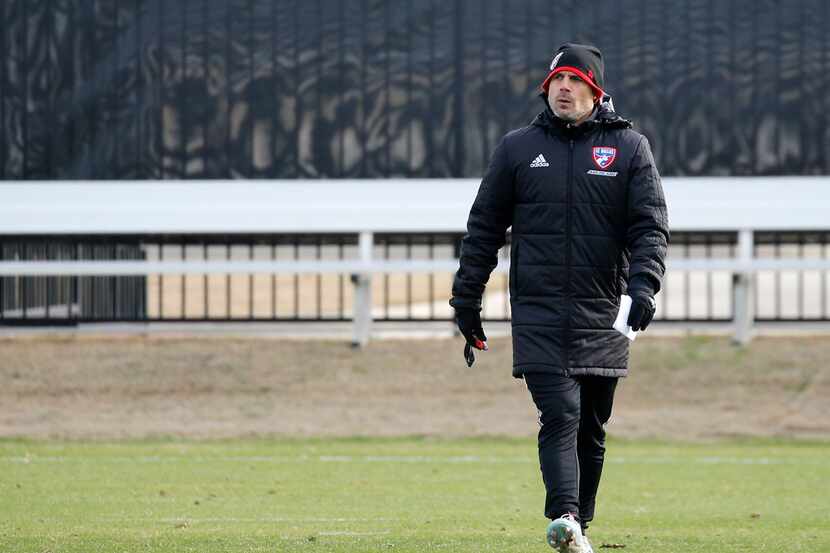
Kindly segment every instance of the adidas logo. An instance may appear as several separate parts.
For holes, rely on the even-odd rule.
[[[530,164],[531,169],[532,168],[539,167],[548,167],[549,163],[547,162],[542,154],[539,154]]]

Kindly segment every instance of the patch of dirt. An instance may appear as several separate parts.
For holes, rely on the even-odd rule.
[[[226,437],[257,435],[334,436],[440,435],[445,436],[503,435],[528,436],[537,432],[536,414],[523,381],[511,378],[511,348],[509,338],[490,340],[491,351],[480,355],[473,369],[463,363],[461,339],[393,340],[374,341],[365,350],[354,350],[345,342],[272,339],[92,337],[53,338],[33,337],[0,339],[0,436],[107,438],[159,436]],[[621,382],[609,431],[613,436],[695,439],[740,435],[830,438],[830,368],[830,341],[825,338],[759,338],[748,348],[734,348],[726,338],[642,338],[632,348],[631,375]]]

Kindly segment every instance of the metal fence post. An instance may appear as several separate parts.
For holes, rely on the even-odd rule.
[[[372,315],[371,282],[371,272],[365,272],[352,275],[352,281],[354,285],[354,317],[352,347],[363,347],[368,343],[371,329]],[[358,243],[360,260],[368,264],[372,261],[374,238],[372,232],[365,231],[360,233]]]
[[[754,317],[755,277],[754,270],[751,266],[754,256],[754,238],[752,229],[741,229],[738,234],[738,258],[745,267],[733,274],[734,314],[734,320],[735,328],[733,342],[738,345],[746,345],[752,340]]]

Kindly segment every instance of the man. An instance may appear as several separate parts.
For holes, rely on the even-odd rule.
[[[645,330],[655,313],[654,295],[660,290],[669,235],[666,206],[660,180],[647,139],[631,129],[632,123],[616,114],[603,90],[604,68],[601,52],[595,47],[567,42],[558,49],[541,88],[546,107],[529,126],[507,133],[498,144],[468,217],[468,232],[462,240],[459,269],[454,279],[451,300],[457,323],[466,340],[465,355],[469,365],[475,360],[472,349],[487,350],[486,338],[480,322],[481,298],[508,228],[512,226],[510,280],[514,376],[524,379],[539,413],[538,457],[546,491],[545,516],[552,520],[545,535],[549,544],[563,553],[593,552],[584,532],[592,518],[604,458],[605,424],[609,420],[617,378],[627,376],[628,338],[611,328],[619,310],[620,296],[626,293],[633,299],[628,322],[634,330]]]

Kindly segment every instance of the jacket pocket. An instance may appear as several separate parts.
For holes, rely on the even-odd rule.
[[[514,236],[511,245],[511,256],[509,274],[509,289],[511,297],[517,297],[519,288],[518,285],[518,276],[519,242],[518,237]]]
[[[623,265],[625,257],[625,246],[621,239],[618,245],[618,253],[615,265],[614,276],[614,289],[616,293],[616,300],[618,303],[623,292],[622,287],[622,282],[624,277],[623,272]]]

